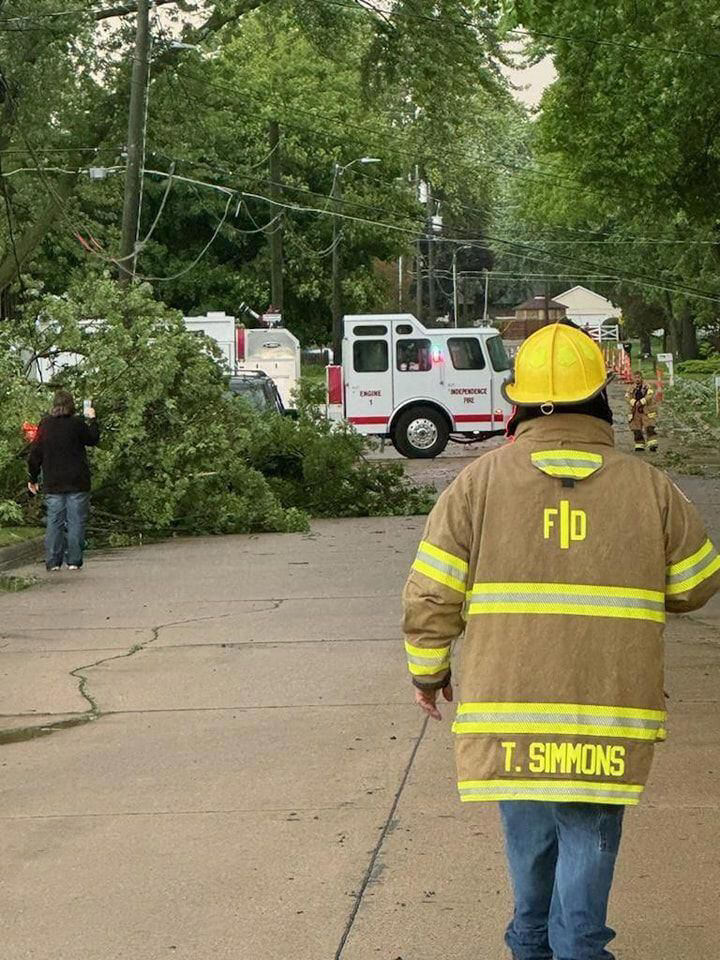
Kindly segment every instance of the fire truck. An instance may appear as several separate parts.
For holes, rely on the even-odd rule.
[[[510,363],[500,333],[492,327],[448,329],[427,329],[411,314],[346,315],[342,348],[342,366],[327,367],[329,413],[344,417],[362,434],[390,440],[401,454],[408,458],[434,458],[444,450],[450,440],[462,443],[476,442],[503,433],[512,409],[501,394],[501,386],[510,374]]]

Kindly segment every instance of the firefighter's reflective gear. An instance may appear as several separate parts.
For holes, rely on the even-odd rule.
[[[477,460],[444,492],[430,516],[404,593],[406,652],[412,681],[422,689],[438,689],[449,683],[453,642],[465,632],[456,652],[459,701],[454,726],[460,795],[465,802],[512,799],[637,804],[651,768],[654,744],[666,737],[662,641],[666,611],[684,612],[701,607],[720,587],[720,557],[707,536],[697,511],[665,475],[648,464],[615,451],[612,427],[596,418],[568,413],[521,422],[514,442]],[[618,498],[617,490],[644,490],[643,496]],[[634,549],[639,535],[644,549]]]
[[[654,389],[642,380],[636,381],[625,396],[630,408],[629,419],[630,428],[633,432],[636,453],[647,449],[652,452],[656,451],[658,447],[657,430],[657,411],[654,401]]]
[[[517,354],[513,378],[503,386],[503,394],[509,402],[517,406],[564,405],[581,403],[595,397],[606,385],[608,379],[604,359],[599,347],[586,333],[565,324],[552,324],[542,328],[530,336],[520,347]]]

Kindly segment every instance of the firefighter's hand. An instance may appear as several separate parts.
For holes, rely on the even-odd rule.
[[[37,495],[39,491],[39,487],[37,483],[28,482],[27,487],[29,491],[33,496]]]
[[[425,691],[415,687],[415,702],[424,712],[434,719],[441,720],[442,716],[436,704],[438,690],[431,690]],[[446,701],[451,702],[453,698],[452,686],[449,684],[441,690]]]

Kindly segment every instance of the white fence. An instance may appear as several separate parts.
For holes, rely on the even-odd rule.
[[[589,335],[599,343],[610,342],[619,342],[620,338],[619,325],[589,325],[584,328]]]

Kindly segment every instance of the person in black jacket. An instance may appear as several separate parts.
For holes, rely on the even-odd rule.
[[[31,447],[28,459],[29,475],[28,489],[34,494],[38,493],[38,483],[41,471],[47,511],[45,546],[47,570],[60,571],[64,559],[71,571],[82,568],[85,528],[89,512],[91,479],[86,447],[97,445],[99,441],[99,431],[93,408],[86,410],[87,419],[77,416],[73,397],[68,391],[60,390],[55,394],[51,413],[40,422],[36,438]]]

